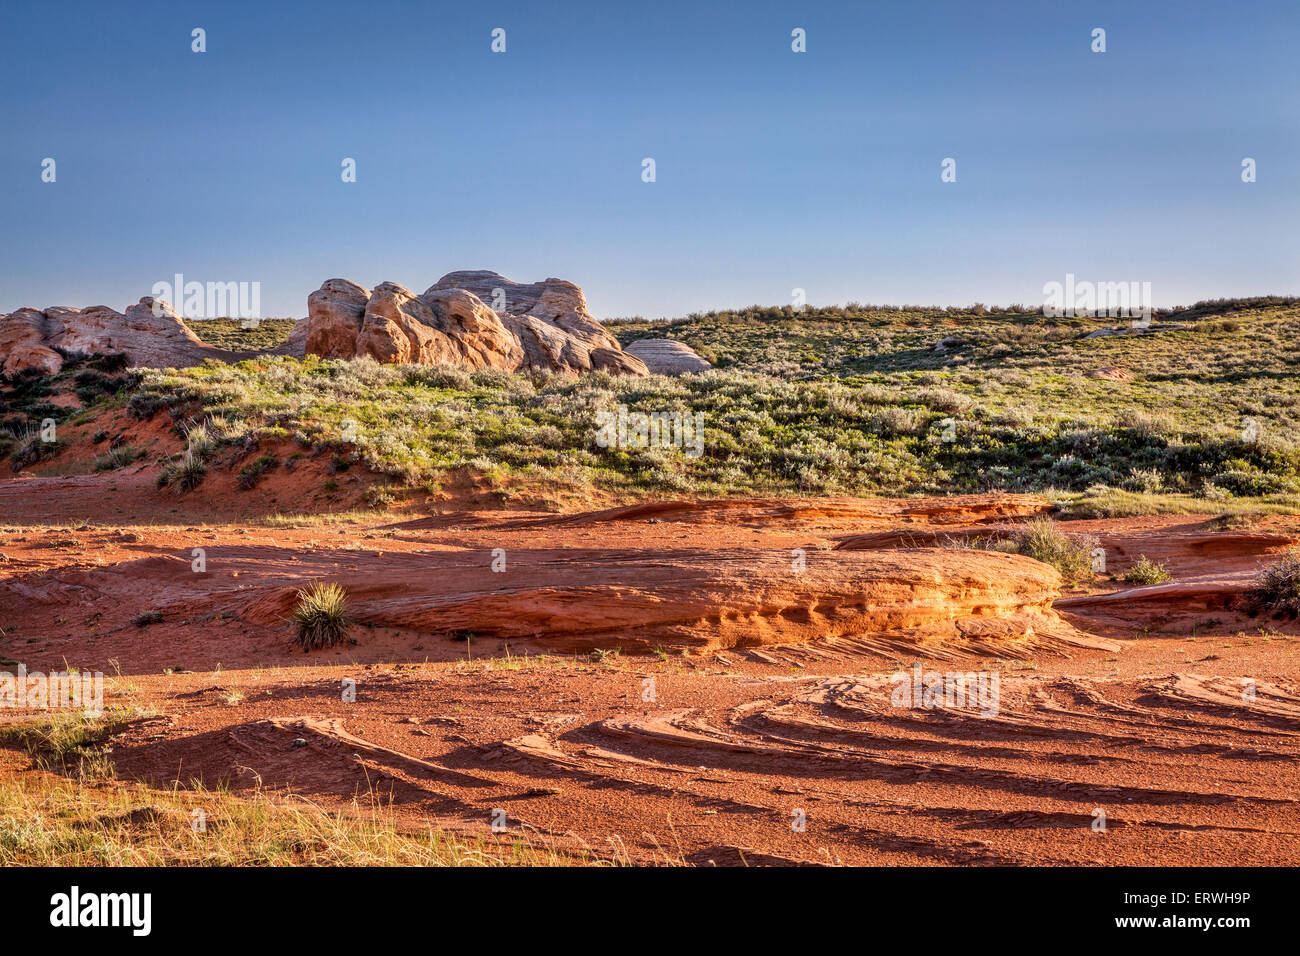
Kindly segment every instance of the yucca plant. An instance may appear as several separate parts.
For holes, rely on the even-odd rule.
[[[201,460],[208,458],[216,448],[217,442],[206,422],[192,423],[183,430],[188,454]]]
[[[158,488],[172,486],[179,496],[198,487],[207,471],[207,467],[202,458],[187,450],[178,459],[167,464],[160,473],[157,480]]]
[[[138,452],[129,446],[123,445],[111,449],[104,455],[97,457],[94,462],[95,471],[110,471],[125,467],[133,463],[138,456]]]
[[[305,652],[318,648],[335,646],[343,642],[351,622],[347,615],[347,593],[339,584],[317,582],[309,588],[298,592],[298,600],[293,613],[296,630],[296,639]]]

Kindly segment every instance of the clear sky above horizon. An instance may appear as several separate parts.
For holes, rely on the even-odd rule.
[[[673,316],[713,308],[788,303],[796,287],[813,303],[1041,303],[1048,281],[1149,281],[1158,307],[1223,296],[1300,293],[1300,3],[1292,2],[744,2],[310,3],[10,3],[0,6],[0,223],[0,313],[27,306],[106,304],[121,310],[179,271],[190,281],[260,281],[263,315],[304,316],[307,294],[335,275],[370,286],[389,279],[421,292],[449,270],[487,268],[523,282],[557,275],[583,285],[596,316]],[[193,28],[206,29],[207,53],[190,52]],[[807,53],[791,52],[793,28],[807,30]],[[1242,183],[1242,158],[1257,160],[1257,182]],[[957,182],[941,183],[941,161],[956,159]],[[1107,53],[1091,52],[1093,28],[1106,29]],[[341,182],[343,158],[356,159],[357,182]],[[490,51],[494,27],[506,29],[506,53]],[[43,158],[56,159],[57,181],[41,182]],[[656,182],[642,182],[642,158],[656,160]]]

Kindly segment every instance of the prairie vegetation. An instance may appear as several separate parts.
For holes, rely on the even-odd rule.
[[[1051,319],[1025,311],[850,308],[807,312],[757,308],[661,322],[627,321],[611,327],[624,342],[646,336],[679,338],[719,366],[712,372],[682,377],[618,378],[596,373],[577,379],[448,368],[269,357],[176,370],[108,373],[75,363],[56,380],[23,376],[5,391],[0,443],[13,468],[36,467],[59,450],[39,447],[30,434],[43,418],[90,420],[103,411],[121,407],[141,421],[169,413],[179,430],[201,423],[211,445],[290,438],[306,453],[331,455],[341,469],[358,462],[400,487],[434,486],[445,473],[462,468],[496,482],[520,478],[578,491],[599,489],[617,494],[913,494],[999,490],[1044,492],[1082,514],[1136,514],[1166,511],[1294,510],[1300,490],[1300,379],[1300,306],[1292,299],[1205,302],[1165,318],[1188,326],[1144,335],[1083,336],[1122,321],[1091,318]],[[609,448],[597,444],[596,413],[623,406],[643,412],[704,412],[706,448],[697,459],[677,447]],[[167,466],[165,481],[183,493],[200,482],[207,450],[192,447]],[[50,404],[50,394],[75,387],[83,407]],[[240,334],[268,335],[265,322],[258,330],[227,329],[229,345],[243,347]],[[98,465],[118,467],[125,452]]]

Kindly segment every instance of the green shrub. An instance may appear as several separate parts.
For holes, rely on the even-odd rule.
[[[1158,492],[1162,489],[1164,482],[1163,476],[1159,470],[1153,469],[1133,468],[1130,473],[1130,478],[1124,483],[1127,490],[1150,494]]]
[[[964,396],[950,389],[949,388],[923,388],[916,394],[916,401],[937,412],[946,413],[960,413],[970,406],[970,401]]]
[[[178,495],[187,493],[200,485],[207,471],[207,467],[203,460],[187,450],[176,460],[166,465],[158,477],[158,487],[172,486]]]
[[[173,399],[164,395],[149,391],[135,393],[127,402],[126,411],[129,416],[138,420],[151,420],[157,412],[171,406]]]
[[[1170,581],[1172,576],[1164,565],[1150,560],[1145,555],[1141,555],[1139,560],[1124,573],[1123,580],[1128,583],[1143,585],[1152,585]]]
[[[279,462],[275,456],[267,454],[260,456],[240,471],[237,481],[239,488],[246,490],[253,488],[266,473],[278,466]]]
[[[1055,567],[1066,581],[1073,582],[1091,578],[1093,573],[1092,552],[1099,544],[1093,536],[1073,536],[1063,531],[1057,522],[1049,518],[1043,517],[1029,521],[1014,544],[1016,552]]]
[[[1229,501],[1234,497],[1228,490],[1219,487],[1212,481],[1205,481],[1200,490],[1200,497],[1207,501],[1218,503]]]
[[[391,489],[385,486],[379,485],[368,487],[364,494],[364,499],[370,507],[381,508],[385,508],[394,502],[395,496]]]
[[[922,430],[926,416],[922,410],[893,406],[882,409],[870,418],[870,428],[883,437],[896,437],[916,435]]]

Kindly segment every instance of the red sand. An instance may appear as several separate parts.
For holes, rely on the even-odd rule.
[[[1100,578],[1088,590],[1061,589],[1055,572],[1023,557],[937,546],[1044,511],[1040,498],[1000,496],[915,500],[762,500],[656,503],[571,516],[477,511],[290,529],[243,523],[235,515],[288,506],[289,484],[240,493],[217,480],[185,499],[153,489],[151,468],[105,474],[0,481],[0,654],[40,670],[71,666],[110,673],[108,703],[152,708],[160,715],[133,725],[114,747],[118,776],[158,783],[283,787],[330,802],[375,788],[413,820],[489,835],[493,810],[504,808],[510,831],[644,860],[732,863],[1294,864],[1300,860],[1297,759],[1300,755],[1300,683],[1294,624],[1249,617],[1235,605],[1253,570],[1292,542],[1298,520],[1275,518],[1249,532],[1214,532],[1200,516],[1070,522],[1101,538],[1113,573],[1145,555],[1167,564],[1177,582],[1134,590]],[[357,644],[305,655],[293,646],[287,617],[296,589],[315,579],[341,582],[352,596]],[[997,714],[956,706],[894,707],[891,676],[917,662],[927,670],[996,673],[1001,684]],[[134,616],[161,610],[163,623],[137,628]],[[206,572],[191,570],[193,548],[204,548]],[[344,678],[356,681],[356,702],[341,700]],[[493,572],[494,549],[503,549],[506,571]]]

